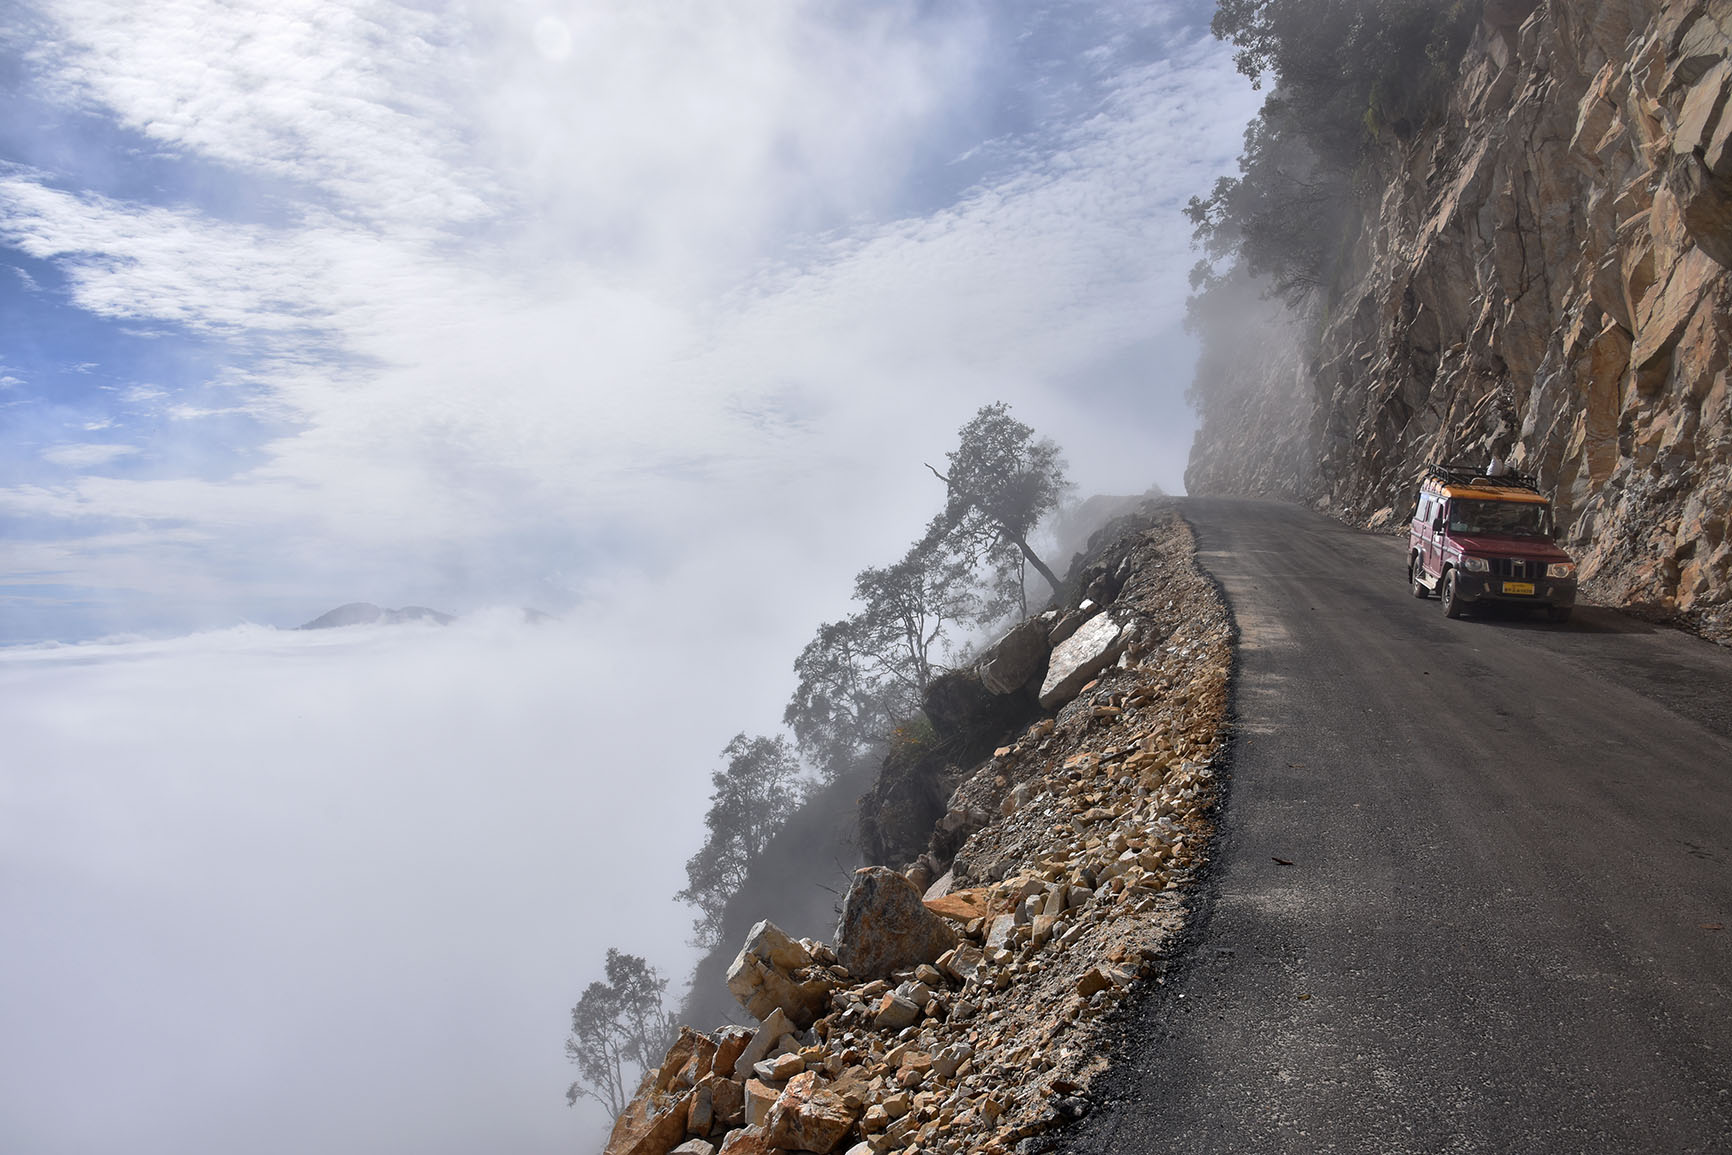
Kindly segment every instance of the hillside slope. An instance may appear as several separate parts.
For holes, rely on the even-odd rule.
[[[1441,117],[1406,142],[1387,134],[1374,148],[1365,185],[1373,189],[1326,317],[1315,329],[1271,317],[1260,344],[1235,334],[1242,351],[1206,349],[1195,392],[1204,418],[1186,478],[1190,493],[1293,497],[1370,527],[1397,525],[1411,508],[1416,475],[1426,461],[1506,459],[1555,493],[1562,539],[1579,561],[1590,597],[1677,615],[1712,637],[1732,639],[1732,546],[1726,519],[1732,484],[1732,407],[1726,376],[1732,341],[1732,43],[1732,0],[1608,0],[1592,4],[1489,0]]]
[[[961,766],[940,818],[907,843],[929,846],[912,865],[897,860],[856,873],[833,942],[790,938],[766,923],[752,928],[727,980],[759,1025],[701,1033],[688,1027],[615,1125],[606,1155],[703,1155],[773,1151],[1001,1153],[1091,1109],[1087,1091],[1113,1046],[1110,1024],[1127,1005],[1158,990],[1191,908],[1192,885],[1208,857],[1225,747],[1231,623],[1217,590],[1196,566],[1190,528],[1169,508],[1153,508],[1122,522],[1075,571],[1071,583],[1104,599],[1067,598],[1058,617],[1081,616],[1068,642],[1109,633],[1117,640],[1077,676],[1061,640],[1040,678],[1046,711],[982,760]],[[912,881],[935,867],[944,873],[922,894]]]

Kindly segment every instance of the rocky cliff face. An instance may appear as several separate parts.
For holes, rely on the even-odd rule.
[[[1373,155],[1375,198],[1366,207],[1351,261],[1325,321],[1286,356],[1204,358],[1198,388],[1204,420],[1186,479],[1192,493],[1274,494],[1305,500],[1371,527],[1398,525],[1411,507],[1415,478],[1425,461],[1504,458],[1554,493],[1562,540],[1580,562],[1590,596],[1681,615],[1712,637],[1732,639],[1732,407],[1727,384],[1732,312],[1732,0],[1489,0],[1445,112],[1434,127],[1406,141],[1386,140]]]

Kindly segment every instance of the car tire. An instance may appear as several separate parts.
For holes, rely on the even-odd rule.
[[[1457,619],[1463,616],[1465,605],[1459,594],[1457,575],[1455,569],[1449,569],[1443,576],[1440,593],[1444,615],[1448,618]]]
[[[1423,582],[1420,576],[1422,571],[1418,555],[1411,556],[1408,571],[1408,578],[1413,597],[1420,599],[1428,599],[1431,595],[1431,591]]]
[[[1556,624],[1568,623],[1572,618],[1573,607],[1565,606],[1551,606],[1546,609],[1546,617],[1549,622]]]

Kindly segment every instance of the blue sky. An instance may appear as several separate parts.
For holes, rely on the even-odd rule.
[[[709,771],[735,732],[773,732],[792,686],[791,661],[820,621],[844,615],[854,572],[899,557],[943,498],[930,474],[964,421],[995,399],[1064,446],[1079,495],[1179,488],[1194,421],[1183,401],[1195,352],[1180,327],[1192,253],[1180,207],[1231,169],[1256,98],[1207,34],[1208,4],[751,3],[20,0],[0,33],[0,734],[0,926],[0,1148],[9,1154],[573,1151],[602,1121],[564,1106],[563,1017],[612,945],[647,956],[678,980],[690,965],[680,866],[701,841]],[[358,600],[463,613],[452,629],[280,630]],[[522,605],[556,612],[557,624],[527,628]]]

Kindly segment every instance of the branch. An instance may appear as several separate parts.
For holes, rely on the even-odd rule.
[[[952,483],[950,479],[938,471],[928,463],[923,463],[928,470],[932,472],[935,476],[949,487]]]

